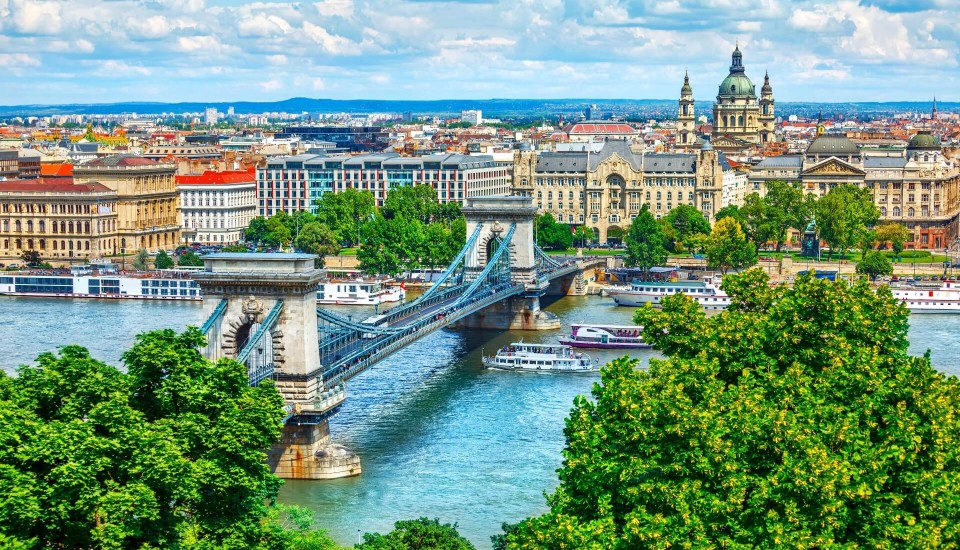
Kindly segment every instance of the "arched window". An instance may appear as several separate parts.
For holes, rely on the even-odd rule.
[[[661,200],[662,193],[659,190],[656,195],[657,200]]]
[[[738,126],[743,126],[744,124],[744,118],[741,114],[738,118]]]
[[[16,239],[16,249],[18,250],[22,249],[22,240],[20,239]]]
[[[91,233],[90,229],[90,225],[89,221],[85,222],[84,223],[84,231],[86,234],[90,234]]]
[[[45,233],[46,231],[45,222],[46,221],[43,220],[39,221],[39,232],[41,233]]]
[[[651,199],[651,192],[647,190],[645,198],[648,201],[652,200]]]
[[[900,207],[896,206],[893,209],[893,216],[896,217],[900,217],[901,215],[901,211]]]
[[[911,208],[908,208],[907,215],[909,217],[914,217],[915,215],[915,210],[913,207],[909,207]]]
[[[58,250],[58,241],[54,240],[52,241],[53,245],[53,250],[56,251]]]
[[[84,245],[84,249],[88,251],[90,250],[90,243],[89,241],[85,241]]]
[[[74,223],[73,221],[69,221],[68,224],[69,233],[72,234],[74,233]]]
[[[886,215],[887,217],[887,209],[886,207],[882,207],[880,208],[881,212],[881,215],[885,217]]]
[[[28,220],[26,226],[27,224],[27,231],[31,233],[33,232],[34,226],[33,222],[32,220]]]
[[[15,223],[15,231],[20,232],[22,231],[22,227],[21,222],[20,220],[16,220]]]
[[[60,232],[63,233],[67,233],[66,224],[66,222],[62,221],[60,223]]]
[[[32,238],[27,240],[28,246],[27,250],[33,250],[34,248],[34,242]]]
[[[764,104],[763,107],[763,114],[765,115],[769,114],[769,106],[768,104]]]

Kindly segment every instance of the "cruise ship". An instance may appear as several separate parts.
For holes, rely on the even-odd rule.
[[[647,304],[656,307],[660,307],[660,301],[663,297],[682,292],[708,310],[719,310],[726,309],[730,303],[730,298],[712,278],[708,277],[701,281],[663,282],[646,282],[634,281],[629,287],[615,287],[608,290],[608,294],[616,304],[621,306],[638,307]]]
[[[941,285],[934,287],[913,286],[891,287],[892,296],[898,300],[912,313],[960,313],[960,284],[956,281],[943,281]]]
[[[196,282],[188,278],[172,278],[160,276],[149,276],[141,277],[114,274],[106,275],[8,273],[0,273],[0,295],[52,297],[123,299],[186,300],[202,300],[200,289]]]
[[[406,295],[405,287],[402,283],[398,286],[387,286],[388,280],[373,280],[352,279],[348,280],[335,280],[319,283],[317,291],[317,304],[347,305],[376,305],[387,303],[403,301]]]

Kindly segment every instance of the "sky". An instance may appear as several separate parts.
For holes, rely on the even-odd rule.
[[[0,0],[0,70],[4,76],[0,104],[108,103],[122,101],[270,101],[296,97],[350,99],[618,98],[629,99],[675,99],[688,69],[696,100],[712,100],[728,70],[732,49],[739,42],[748,76],[759,86],[767,69],[777,101],[869,101],[926,100],[960,101],[960,0],[323,0],[315,2],[256,2],[241,0]]]

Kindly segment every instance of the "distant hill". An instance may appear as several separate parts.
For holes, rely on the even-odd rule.
[[[148,115],[192,113],[201,112],[208,107],[215,107],[222,113],[232,106],[237,114],[275,112],[321,114],[344,113],[358,114],[381,113],[404,113],[459,116],[462,110],[481,109],[486,117],[506,117],[566,114],[580,112],[588,105],[597,104],[600,111],[619,114],[634,113],[644,116],[662,115],[676,109],[677,101],[661,99],[592,99],[588,98],[542,99],[431,100],[427,101],[389,100],[340,100],[297,97],[275,102],[181,102],[177,103],[135,102],[48,105],[22,105],[0,106],[0,117],[21,116],[42,116],[58,114],[110,114],[133,113]],[[778,114],[806,114],[822,111],[825,117],[832,117],[837,114],[884,113],[911,111],[930,111],[930,102],[778,103]],[[960,111],[960,103],[946,102],[937,104],[941,111]],[[708,113],[712,103],[708,101],[697,101],[697,112]]]

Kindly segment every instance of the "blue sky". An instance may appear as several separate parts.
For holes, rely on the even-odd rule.
[[[759,85],[766,68],[779,101],[867,101],[940,99],[960,102],[960,0],[486,0],[458,1],[412,0],[322,0],[314,2],[258,2],[235,0],[0,0],[0,68],[5,76],[0,104],[145,101],[212,101],[275,100],[298,96],[343,99],[597,98],[670,99],[678,96],[685,68],[689,70],[696,100],[712,100],[728,68],[735,41],[739,41],[748,75]]]

